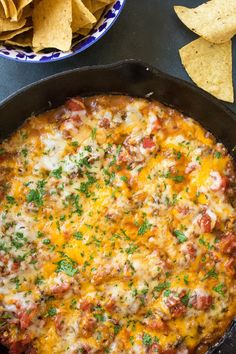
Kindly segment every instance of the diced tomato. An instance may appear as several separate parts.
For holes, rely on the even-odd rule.
[[[156,343],[152,344],[148,351],[148,354],[151,354],[160,353],[160,349],[161,349],[160,345]]]
[[[7,343],[7,346],[9,346],[9,354],[16,354],[31,353],[31,348],[32,348],[30,344],[28,343],[31,343],[32,339],[29,335],[26,335],[24,339],[23,340],[9,343]],[[33,354],[33,351],[32,352]]]
[[[183,215],[184,216],[188,215],[190,213],[190,209],[189,206],[178,206],[177,208],[179,213]]]
[[[214,171],[210,173],[211,178],[212,176],[213,182],[210,188],[211,188],[212,191],[218,191],[220,190],[225,191],[226,187],[227,188],[229,181],[227,177],[225,176],[221,176],[219,172],[215,171]]]
[[[25,349],[25,345],[21,344],[23,343],[17,342],[12,344],[11,343],[9,350],[9,354],[20,354],[24,353],[26,348]]]
[[[162,128],[161,122],[159,118],[157,118],[153,125],[152,133],[153,131],[153,133],[156,132]]]
[[[118,164],[127,163],[131,163],[132,161],[132,157],[126,149],[122,149],[118,156],[118,160],[117,162]]]
[[[206,233],[210,233],[212,230],[212,222],[211,218],[208,213],[204,213],[200,219],[199,221],[199,225],[202,231],[202,232]]]
[[[228,258],[230,259],[226,261],[225,266],[226,269],[234,274],[236,271],[236,257],[230,257],[232,258]]]
[[[18,317],[20,321],[20,325],[21,329],[27,329],[31,324],[31,323],[36,311],[35,309],[32,309],[28,310],[23,310],[18,313]]]
[[[167,298],[166,305],[169,307],[170,311],[170,312],[174,318],[180,317],[185,313],[186,313],[187,308],[186,307],[181,301],[181,298],[178,298],[172,294]]]
[[[197,252],[195,246],[194,248],[194,244],[190,243],[188,243],[187,246],[188,254],[189,254],[191,259],[195,259],[196,255]]]
[[[222,239],[218,245],[219,249],[224,253],[230,255],[236,253],[236,234],[232,233],[227,233]]]
[[[92,303],[85,299],[86,300],[82,300],[80,304],[80,309],[83,311],[89,311],[91,309],[92,305]]]
[[[71,99],[69,100],[68,100],[66,104],[66,108],[73,112],[77,112],[86,110],[86,108],[84,104],[80,101],[76,99]]]
[[[192,172],[197,168],[198,164],[195,162],[190,162],[187,166],[185,170],[185,173],[188,174]]]
[[[167,329],[168,328],[166,323],[160,319],[152,319],[148,321],[147,326],[148,327],[153,330],[160,330],[162,331]]]
[[[107,303],[106,305],[105,303],[105,309],[110,312],[113,312],[116,308],[116,303],[114,299],[110,299]]]
[[[64,321],[62,316],[61,314],[57,314],[54,319],[55,327],[58,334],[60,334],[63,328]]]
[[[109,119],[105,118],[103,118],[99,123],[99,127],[105,128],[106,129],[110,128],[110,123]]]
[[[142,144],[145,149],[149,149],[154,147],[155,145],[155,144],[151,138],[145,137],[142,142]]]
[[[20,264],[18,262],[14,262],[12,265],[11,270],[15,272],[16,271],[20,268]]]
[[[52,294],[56,296],[59,296],[63,294],[69,290],[71,286],[69,283],[65,282],[59,285],[55,285],[51,290]]]
[[[191,304],[195,309],[200,310],[208,310],[212,304],[212,296],[208,295],[205,295],[197,294],[192,298],[191,303]]]
[[[97,323],[96,319],[89,314],[89,315],[84,316],[80,324],[81,326],[83,336],[87,337],[91,335],[94,331],[97,325]]]

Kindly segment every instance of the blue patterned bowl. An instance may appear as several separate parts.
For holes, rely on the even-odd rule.
[[[112,5],[108,6],[106,10],[99,21],[96,25],[86,37],[79,35],[73,43],[72,49],[70,51],[64,52],[58,50],[48,51],[37,53],[33,52],[31,48],[21,48],[16,46],[8,45],[0,45],[0,56],[14,60],[19,61],[33,63],[37,63],[50,62],[64,59],[79,53],[85,50],[98,41],[112,26],[115,22],[122,10],[124,6],[126,0],[116,0]]]

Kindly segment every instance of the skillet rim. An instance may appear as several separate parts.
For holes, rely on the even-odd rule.
[[[190,90],[197,95],[203,97],[207,101],[215,106],[230,118],[235,126],[236,130],[236,113],[234,112],[222,102],[213,96],[203,90],[192,83],[166,73],[158,69],[154,66],[146,63],[141,60],[133,59],[126,59],[113,63],[99,65],[85,66],[78,68],[68,70],[54,74],[36,81],[21,88],[14,93],[10,95],[0,102],[0,115],[2,109],[4,109],[14,101],[18,96],[25,95],[32,89],[38,86],[42,86],[48,82],[51,82],[58,79],[61,79],[74,73],[90,71],[113,70],[121,68],[122,69],[129,66],[137,66],[152,73],[154,75],[164,80],[168,80],[180,85],[188,90]],[[233,338],[236,332],[236,318],[234,318],[225,333],[218,341],[209,348],[206,354],[222,353],[221,348],[225,341],[226,340],[231,337]],[[229,154],[234,158],[232,151],[228,150]],[[232,348],[236,348],[234,344],[229,344]],[[163,102],[163,103],[167,105],[169,103]],[[218,353],[214,351],[218,349]],[[117,92],[110,92],[114,94]],[[12,132],[15,130],[13,127]],[[0,348],[1,350],[1,343]]]
[[[221,101],[197,86],[192,83],[182,79],[166,73],[160,70],[153,65],[145,63],[144,61],[137,59],[125,59],[113,63],[98,65],[85,66],[73,69],[68,70],[48,76],[25,86],[16,91],[15,93],[11,94],[1,101],[0,102],[0,112],[2,108],[3,108],[18,96],[25,93],[29,90],[44,83],[60,78],[64,77],[73,73],[89,71],[97,71],[107,69],[114,69],[128,65],[137,65],[143,68],[164,79],[168,79],[190,89],[200,95],[204,97],[212,103],[217,106],[232,118],[236,125],[236,114]]]

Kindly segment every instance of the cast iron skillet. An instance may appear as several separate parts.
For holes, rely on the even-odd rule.
[[[236,161],[236,154],[234,155],[233,149],[236,144],[236,115],[217,100],[205,92],[190,84],[163,73],[150,66],[138,61],[132,60],[127,60],[115,64],[71,70],[51,77],[30,85],[8,98],[0,104],[0,140],[6,138],[23,123],[25,119],[33,113],[36,114],[57,106],[63,104],[68,97],[72,97],[78,95],[86,96],[101,93],[117,93],[140,97],[149,97],[158,100],[163,103],[173,107],[197,120],[219,140],[226,146]],[[208,351],[208,354],[236,354],[236,321],[234,321],[228,331],[219,343]],[[0,353],[4,354],[8,352],[0,345]]]

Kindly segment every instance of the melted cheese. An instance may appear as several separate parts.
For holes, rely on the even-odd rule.
[[[156,102],[117,96],[99,96],[86,99],[77,99],[61,108],[30,119],[10,138],[1,144],[0,167],[2,173],[0,195],[0,340],[10,347],[15,343],[24,347],[24,341],[37,353],[48,354],[88,352],[93,353],[154,353],[156,348],[163,350],[173,349],[178,353],[187,353],[202,343],[205,338],[217,339],[226,329],[235,314],[233,266],[226,273],[225,264],[232,264],[234,254],[221,250],[221,237],[234,232],[235,210],[224,182],[228,178],[234,183],[234,168],[230,156],[225,153],[224,147],[214,141],[204,129],[192,120]],[[213,176],[221,178],[213,184]]]

